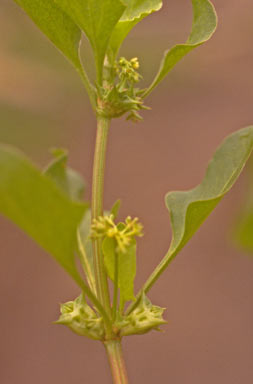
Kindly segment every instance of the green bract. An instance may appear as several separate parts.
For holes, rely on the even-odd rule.
[[[136,241],[133,241],[127,249],[125,253],[121,251],[117,251],[117,244],[115,239],[105,238],[103,242],[103,247],[104,261],[107,272],[110,279],[115,282],[115,264],[118,263],[118,286],[120,290],[120,309],[123,310],[124,305],[126,301],[134,300],[134,281],[136,273]]]

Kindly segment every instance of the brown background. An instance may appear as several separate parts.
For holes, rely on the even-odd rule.
[[[144,281],[168,248],[170,237],[169,217],[164,205],[164,195],[168,190],[192,188],[201,180],[208,160],[225,135],[253,122],[252,102],[253,98],[253,4],[251,0],[215,1],[220,21],[218,31],[211,41],[188,56],[147,101],[153,111],[144,113],[144,122],[136,126],[123,120],[114,122],[111,130],[107,165],[105,201],[107,208],[119,197],[123,200],[121,216],[138,215],[145,226],[145,238],[140,241],[138,252],[138,269],[137,288]],[[253,310],[252,306],[253,284],[253,259],[232,247],[229,235],[231,225],[240,207],[246,184],[245,174],[230,194],[211,216],[194,238],[176,259],[149,295],[155,304],[167,307],[166,316],[169,324],[163,328],[165,332],[129,338],[123,342],[131,383],[214,384],[249,384],[253,382]],[[51,324],[59,314],[58,303],[74,298],[80,293],[68,276],[27,237],[9,222],[1,217],[0,226],[1,236],[0,243],[1,257],[0,280],[1,304],[0,329],[0,384],[57,384],[110,383],[110,376],[103,347],[97,343],[74,335],[66,328]],[[71,164],[90,181],[95,133],[95,122],[77,76],[65,59],[54,49],[17,6],[10,0],[0,0],[0,141],[17,145],[42,166],[49,160],[48,148],[58,146],[69,147]],[[163,51],[174,43],[184,41],[190,28],[191,18],[190,0],[166,1],[163,11],[149,18],[136,28],[124,46],[124,54],[128,57],[139,56],[147,82],[153,76]],[[91,60],[87,59],[89,69]]]

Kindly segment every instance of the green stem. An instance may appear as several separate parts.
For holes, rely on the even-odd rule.
[[[112,328],[111,319],[112,314],[111,309],[110,299],[107,276],[105,271],[102,252],[102,246],[101,239],[93,239],[93,254],[95,275],[97,296],[98,300],[102,307],[101,309],[107,311],[103,316],[105,321],[107,341],[103,342],[106,348],[107,354],[111,369],[114,384],[126,384],[128,383],[126,370],[123,358],[120,340],[115,340]],[[110,120],[104,117],[98,116],[97,121],[97,135],[94,159],[93,174],[92,197],[92,219],[96,219],[104,214],[103,206],[104,184],[105,163],[106,151]],[[114,294],[114,305],[117,300],[117,296]],[[109,317],[110,323],[107,321]]]
[[[119,270],[118,255],[116,251],[115,258],[115,263],[114,280],[114,287],[113,304],[113,309],[112,313],[113,323],[116,319],[117,310],[118,298],[118,275]]]
[[[104,117],[98,116],[97,121],[97,134],[95,152],[94,158],[93,175],[92,198],[92,219],[96,219],[100,216],[103,216],[103,206],[104,184],[105,160],[106,151],[110,120]],[[103,261],[102,248],[102,244],[101,239],[93,239],[93,255],[95,275],[96,284],[96,288],[98,299],[106,310],[111,317],[111,309],[109,292],[108,283]]]
[[[108,358],[110,366],[114,384],[128,384],[128,380],[127,375],[124,359],[123,359],[121,343],[119,340],[111,340],[109,341],[104,343],[104,344],[106,348]]]

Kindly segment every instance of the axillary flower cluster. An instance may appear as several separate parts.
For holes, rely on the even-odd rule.
[[[107,77],[102,87],[98,87],[98,101],[97,114],[110,118],[116,118],[128,113],[127,120],[138,121],[143,119],[138,112],[144,109],[150,109],[143,104],[142,91],[135,85],[143,78],[137,71],[140,67],[138,59],[136,57],[129,60],[123,57],[122,57],[112,65],[107,64],[105,67],[107,75]]]
[[[141,80],[142,76],[137,72],[140,66],[139,61],[137,57],[133,58],[129,61],[125,58],[121,57],[117,63],[116,61],[115,67],[116,73],[122,83],[120,84],[124,87],[122,89],[126,88],[127,86],[127,82],[133,83],[137,83]]]

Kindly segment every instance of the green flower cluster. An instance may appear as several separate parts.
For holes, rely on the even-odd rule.
[[[126,58],[122,57],[117,61],[116,61],[113,67],[107,66],[108,75],[108,80],[104,86],[98,89],[98,106],[97,110],[98,114],[110,118],[120,117],[126,113],[129,113],[127,119],[138,121],[142,119],[138,112],[143,109],[150,109],[143,105],[143,100],[141,96],[142,92],[134,86],[140,81],[142,77],[137,71],[139,67],[139,62],[137,58],[132,58],[129,62]]]
[[[119,79],[118,89],[122,91],[127,89],[133,87],[134,84],[139,82],[142,78],[141,75],[135,70],[139,69],[139,63],[138,58],[132,58],[129,62],[126,58],[122,57],[121,57],[118,62],[116,62],[115,66],[115,70],[117,75]]]

